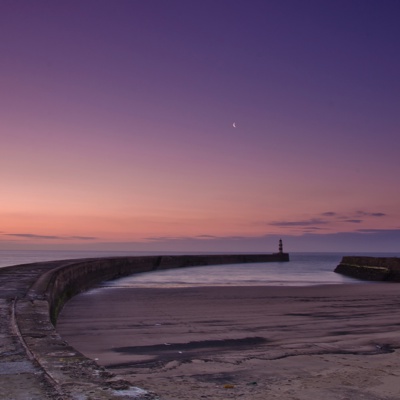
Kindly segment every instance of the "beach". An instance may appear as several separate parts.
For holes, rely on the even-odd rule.
[[[57,323],[57,329],[64,339],[81,352],[138,387],[158,394],[162,400],[211,399],[217,400],[228,399],[259,400],[273,399],[296,400],[348,400],[353,399],[378,400],[394,400],[400,397],[400,308],[400,288],[399,284],[369,283],[299,287],[238,287],[134,288],[115,288],[95,289],[71,299],[64,308]]]

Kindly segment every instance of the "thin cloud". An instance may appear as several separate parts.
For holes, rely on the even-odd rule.
[[[337,216],[337,213],[335,212],[330,211],[328,212],[321,213],[321,216],[328,217],[332,217]]]
[[[87,240],[93,240],[98,239],[97,237],[83,236],[69,236],[71,237],[66,237],[66,239],[70,239]]]
[[[49,240],[69,240],[73,239],[78,240],[93,240],[97,239],[96,237],[84,236],[66,236],[46,235],[42,235],[26,233],[14,233],[12,234],[9,233],[4,235],[13,237],[17,237],[30,239]]]
[[[363,217],[383,217],[388,215],[382,212],[369,212],[361,210],[358,210],[358,211],[347,214],[342,214],[337,212],[331,211],[325,212],[320,214],[321,216],[326,217],[334,217],[341,220],[346,219],[357,219]]]
[[[373,229],[363,228],[365,229],[360,229],[356,230],[356,232],[361,233],[375,234],[394,233],[400,233],[400,229]]]
[[[269,223],[269,225],[273,226],[284,227],[307,227],[315,225],[324,225],[329,223],[330,222],[323,219],[316,218],[312,218],[308,220],[288,221],[277,221]]]
[[[218,237],[214,235],[203,234],[203,235],[194,236],[196,237],[194,238],[205,239],[214,239]]]
[[[356,212],[357,217],[358,216],[364,216],[369,217],[367,216],[374,217],[381,217],[386,216],[386,214],[381,212],[368,212],[359,210],[359,211]]]
[[[184,238],[178,237],[161,236],[157,236],[155,237],[147,237],[143,239],[146,241],[162,241],[175,240],[179,240]]]
[[[303,231],[304,233],[308,232],[321,231],[326,231],[326,228],[322,227],[314,226],[309,226],[311,227],[306,227]]]
[[[241,240],[250,238],[247,236],[218,236],[206,234],[201,234],[203,235],[191,236],[182,236],[178,237],[172,236],[163,236],[147,237],[143,239],[146,241],[158,242],[169,241],[185,241],[208,240]]]
[[[36,239],[62,239],[62,238],[58,236],[42,235],[33,234],[23,233],[18,233],[14,234],[6,234],[6,236],[19,237],[23,238]]]
[[[387,215],[382,212],[371,212],[360,210],[348,214],[344,214],[331,210],[316,215],[307,219],[274,221],[268,223],[266,225],[283,228],[297,228],[304,233],[309,233],[318,229],[323,230],[323,226],[331,225],[337,223],[337,222],[351,224],[360,224],[364,222],[369,218],[383,217]]]

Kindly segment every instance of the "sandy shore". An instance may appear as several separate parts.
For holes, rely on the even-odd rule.
[[[91,358],[140,387],[158,393],[163,400],[207,399],[282,400],[391,400],[400,399],[400,284],[378,284],[336,285],[313,287],[221,287],[166,289],[110,289],[91,292],[77,296],[66,305],[58,321],[57,329],[69,343]]]

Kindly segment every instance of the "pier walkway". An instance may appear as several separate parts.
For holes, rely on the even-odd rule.
[[[39,276],[52,266],[46,265],[40,266],[36,265],[33,267],[25,266],[4,268],[0,270],[0,336],[1,340],[0,345],[1,356],[0,361],[0,399],[55,399],[59,397],[56,388],[50,384],[49,380],[45,372],[27,350],[26,345],[21,337],[21,333],[16,322],[16,307],[18,300],[23,298],[26,294],[28,289]]]

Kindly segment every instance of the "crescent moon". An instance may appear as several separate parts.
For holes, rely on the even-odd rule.
[[[233,126],[235,129],[236,127],[236,123],[234,121]]]

